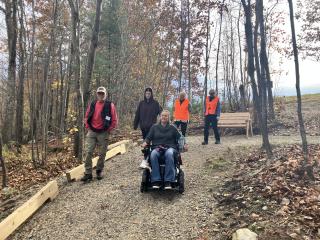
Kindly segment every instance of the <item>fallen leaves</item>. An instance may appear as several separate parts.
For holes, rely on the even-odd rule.
[[[277,147],[274,151],[275,158],[269,166],[265,162],[265,153],[260,150],[254,151],[247,157],[239,159],[237,164],[246,166],[239,168],[230,181],[226,182],[221,191],[216,197],[221,206],[228,206],[228,211],[235,212],[240,211],[244,215],[248,215],[247,222],[248,225],[262,221],[268,221],[280,231],[281,229],[290,237],[296,239],[316,239],[320,225],[320,184],[319,168],[315,167],[314,171],[316,182],[311,182],[303,178],[301,179],[297,173],[303,160],[302,150],[299,145]],[[320,144],[309,146],[310,155],[312,159],[320,159]],[[299,231],[294,231],[294,229],[299,229]]]

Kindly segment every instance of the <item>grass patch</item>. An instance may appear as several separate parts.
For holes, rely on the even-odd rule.
[[[320,101],[320,93],[316,93],[318,94],[308,94],[302,95],[302,102],[313,102]],[[297,97],[295,96],[289,96],[285,97],[286,101],[285,102],[286,104],[295,103],[297,101]],[[284,98],[282,97],[275,97],[276,101],[280,101],[281,98]]]
[[[225,159],[226,158],[220,157],[216,159],[214,159],[212,160],[209,165],[209,168],[213,170],[223,170],[231,163]]]

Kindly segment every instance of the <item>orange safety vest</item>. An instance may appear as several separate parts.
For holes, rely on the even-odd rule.
[[[206,99],[206,109],[205,113],[206,117],[208,115],[212,115],[216,114],[216,111],[219,100],[219,97],[215,97],[212,101],[209,101],[209,96],[207,96]]]
[[[189,100],[187,99],[185,99],[182,103],[181,105],[180,100],[181,99],[177,99],[175,102],[174,109],[174,116],[175,120],[179,120],[188,121],[189,119],[189,110],[188,108],[189,104]]]

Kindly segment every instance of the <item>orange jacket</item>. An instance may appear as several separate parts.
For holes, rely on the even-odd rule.
[[[209,96],[207,96],[206,99],[206,109],[205,113],[206,117],[208,115],[213,115],[217,114],[220,115],[217,113],[217,109],[219,101],[219,97],[215,97],[212,101],[209,101]]]
[[[174,118],[175,120],[179,120],[188,121],[189,119],[189,101],[190,100],[186,99],[182,102],[182,104],[180,103],[180,99],[178,99],[175,101],[174,110]]]

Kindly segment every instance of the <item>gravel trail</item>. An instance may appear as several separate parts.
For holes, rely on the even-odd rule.
[[[225,181],[230,173],[226,170],[214,174],[207,167],[207,159],[217,159],[225,155],[229,151],[238,147],[257,146],[261,145],[261,137],[257,136],[247,139],[243,136],[232,136],[222,138],[222,145],[214,145],[212,138],[208,146],[201,146],[202,137],[188,137],[189,152],[183,153],[186,191],[182,195],[177,192],[156,192],[140,193],[139,189],[141,177],[141,171],[137,168],[142,157],[139,147],[135,147],[125,154],[114,158],[106,163],[105,170],[105,178],[100,181],[94,181],[88,184],[77,182],[63,185],[58,196],[54,201],[47,204],[40,210],[9,239],[22,239],[61,240],[74,239],[78,240],[119,239],[127,240],[132,239],[219,239],[216,228],[217,224],[217,213],[215,209],[216,202],[213,196],[213,191]],[[270,136],[272,144],[286,144],[300,142],[299,136]],[[319,137],[308,137],[309,143],[320,143]]]

